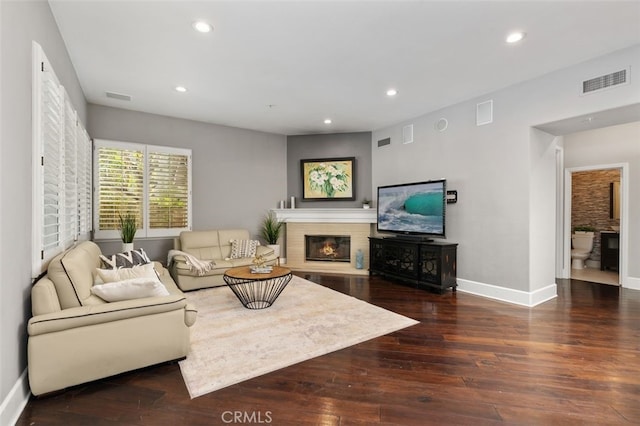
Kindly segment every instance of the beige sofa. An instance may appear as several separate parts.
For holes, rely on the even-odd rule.
[[[184,295],[176,286],[166,269],[156,262],[155,269],[162,284],[155,283],[160,288],[164,285],[167,295],[112,302],[106,302],[90,292],[97,276],[97,268],[101,267],[99,248],[94,242],[83,242],[52,260],[48,267],[47,275],[38,280],[32,289],[32,317],[28,323],[28,367],[30,387],[33,394],[38,395],[162,362],[183,358],[188,354],[190,340],[189,327],[195,322],[197,311],[187,303]]]
[[[189,254],[200,260],[207,261],[213,260],[212,269],[203,273],[195,270],[188,263],[188,259],[182,255],[172,255],[169,267],[172,276],[181,290],[186,291],[203,288],[221,286],[226,284],[223,279],[224,272],[233,267],[253,265],[254,257],[231,258],[232,240],[250,240],[249,230],[239,229],[222,229],[220,230],[194,231],[184,231],[174,241],[174,249]],[[274,265],[277,261],[277,257],[271,247],[259,245],[255,254],[263,257],[267,265]]]

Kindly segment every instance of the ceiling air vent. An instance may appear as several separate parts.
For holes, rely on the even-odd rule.
[[[106,97],[124,101],[131,101],[131,97],[130,95],[113,92],[106,92]]]
[[[583,81],[582,86],[582,93],[587,94],[591,93],[615,86],[622,84],[628,83],[628,72],[627,68],[622,70],[605,75],[594,78],[589,80]]]

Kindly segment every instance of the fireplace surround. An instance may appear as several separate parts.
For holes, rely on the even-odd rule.
[[[369,262],[369,237],[372,233],[376,221],[375,210],[358,208],[346,209],[300,209],[273,209],[278,221],[285,222],[286,244],[285,249],[286,257],[284,262],[287,268],[294,270],[299,270],[363,275],[368,274]],[[349,261],[339,262],[331,260],[305,260],[305,236],[350,236]],[[364,253],[362,269],[356,268],[356,254],[359,249]]]

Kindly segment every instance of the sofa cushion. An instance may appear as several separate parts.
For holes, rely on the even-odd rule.
[[[137,265],[147,264],[150,263],[150,259],[144,250],[141,248],[126,252],[114,254],[110,256],[100,255],[100,258],[103,264],[104,268],[112,269],[123,268],[130,268]]]
[[[230,259],[249,258],[255,257],[257,248],[261,243],[257,240],[231,240],[231,246]]]
[[[183,231],[180,235],[180,242],[181,250],[196,257],[201,260],[209,260],[222,259],[223,257],[220,248],[218,233],[218,231],[199,231],[195,232],[187,231]]]
[[[49,264],[47,273],[49,278],[53,283],[58,296],[61,308],[65,309],[84,305],[83,301],[91,296],[91,288],[94,282],[94,275],[97,269],[100,265],[100,248],[94,243],[89,241],[85,241],[80,243],[75,247],[55,257]]]
[[[114,282],[110,282],[93,286],[91,292],[107,302],[112,302],[135,299],[148,297],[163,296],[168,296],[169,293],[157,277],[144,277],[140,278],[135,278]]]

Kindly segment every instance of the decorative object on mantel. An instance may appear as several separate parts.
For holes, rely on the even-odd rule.
[[[135,214],[130,213],[126,213],[125,215],[119,214],[120,232],[123,244],[122,252],[127,252],[134,249],[133,241],[137,230],[137,223]]]
[[[303,200],[327,201],[336,200],[352,201],[355,200],[355,157],[347,157],[345,158],[311,159],[301,160],[301,172],[303,187]]]
[[[280,246],[278,243],[282,230],[283,222],[279,222],[273,212],[269,211],[263,220],[262,225],[261,232],[261,236],[265,241],[268,247],[274,249],[276,257],[280,257]]]
[[[364,198],[362,202],[362,207],[365,209],[369,209],[370,207],[370,203],[372,202],[366,198]]]
[[[290,207],[291,209],[295,209],[295,197],[293,196],[291,196],[290,203]]]

